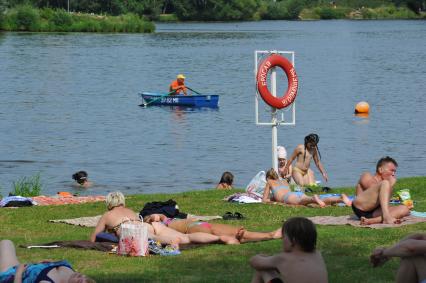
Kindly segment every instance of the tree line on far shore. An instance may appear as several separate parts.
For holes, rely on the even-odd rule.
[[[264,20],[299,20],[334,19],[426,19],[426,0],[283,0],[0,0],[0,30],[66,31],[114,31],[147,32],[154,30],[154,26],[146,24],[149,21],[231,21]]]

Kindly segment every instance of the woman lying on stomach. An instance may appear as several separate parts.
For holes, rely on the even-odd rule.
[[[90,241],[95,242],[96,240],[96,235],[105,231],[109,231],[113,233],[118,237],[120,236],[120,227],[122,223],[129,222],[140,222],[139,216],[132,210],[125,207],[125,196],[120,192],[112,192],[107,195],[106,202],[108,210],[99,220],[93,233],[91,234]],[[203,243],[222,242],[228,244],[239,244],[239,241],[233,237],[229,237],[225,235],[221,236],[214,235],[207,233],[196,233],[188,235],[169,228],[162,225],[144,223],[148,229],[148,237],[158,241],[164,244],[172,244],[176,246],[180,243],[184,244],[193,243]]]

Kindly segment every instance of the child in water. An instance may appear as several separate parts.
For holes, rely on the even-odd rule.
[[[310,163],[312,159],[313,159],[317,167],[321,173],[323,177],[326,182],[328,181],[328,177],[326,172],[320,160],[321,159],[321,155],[318,148],[319,136],[316,134],[310,134],[304,138],[304,145],[300,144],[297,146],[289,160],[286,165],[283,171],[288,172],[290,166],[296,158],[296,164],[293,168],[292,173],[292,177],[297,185],[302,187],[315,185],[315,178],[313,172],[310,168]]]
[[[219,183],[216,187],[216,189],[223,190],[228,190],[233,189],[232,185],[233,183],[233,179],[234,177],[232,173],[227,171],[223,173]]]
[[[92,186],[92,181],[91,183],[88,179],[88,175],[86,171],[79,171],[72,175],[72,178],[77,182],[79,187],[88,188]]]
[[[324,283],[328,282],[328,276],[325,262],[320,252],[316,250],[317,234],[315,226],[309,219],[301,217],[295,217],[287,220],[283,225],[282,229],[283,249],[280,253],[270,256],[259,254],[252,257],[249,262],[252,268],[256,270],[252,282],[267,282],[280,283],[284,282],[288,283],[299,282],[313,282]]]

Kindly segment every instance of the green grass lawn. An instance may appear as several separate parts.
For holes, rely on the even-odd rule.
[[[183,251],[181,255],[168,257],[155,256],[135,258],[118,256],[101,252],[72,249],[57,249],[51,250],[18,248],[17,252],[21,261],[30,262],[66,259],[70,261],[75,269],[94,278],[98,282],[249,282],[253,273],[248,264],[249,258],[257,253],[272,254],[282,249],[281,239],[263,242],[234,245],[209,245]],[[397,228],[377,230],[344,226],[318,226],[318,247],[326,260],[330,282],[393,282],[398,260],[392,260],[382,267],[374,270],[369,264],[368,257],[373,248],[393,244],[408,233],[426,230],[426,223]],[[285,219],[295,216],[331,215],[335,216],[351,214],[351,207],[297,208],[274,205],[256,204],[243,205],[228,203],[221,199],[231,192],[211,190],[171,194],[160,194],[128,196],[126,205],[138,212],[146,202],[167,200],[172,198],[178,202],[181,211],[201,215],[222,215],[227,211],[240,212],[246,216],[245,220],[220,221],[227,224],[242,225],[251,231],[268,231],[280,227]],[[48,219],[60,219],[100,215],[106,210],[103,202],[90,204],[35,207],[12,209],[0,208],[0,239],[10,239],[17,244],[36,244],[59,240],[79,240],[88,239],[92,229],[63,224],[49,223]],[[417,211],[426,211],[426,177],[400,179],[395,189],[409,188]],[[341,191],[352,194],[354,188],[342,188]]]

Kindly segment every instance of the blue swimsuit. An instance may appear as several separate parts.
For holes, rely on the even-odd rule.
[[[288,202],[288,198],[293,195],[297,196],[300,200],[304,194],[303,192],[292,192],[290,191],[288,186],[283,184],[280,184],[276,186],[271,188],[271,191],[275,200],[279,201],[277,197],[277,192],[282,189],[284,189],[288,191],[286,194],[285,193],[282,200],[284,204]]]
[[[47,275],[52,269],[63,266],[72,269],[71,265],[67,261],[63,260],[64,261],[51,262],[47,262],[27,265],[27,266],[22,276],[22,283],[34,283],[42,281],[47,281],[52,283],[56,283]],[[5,283],[13,283],[16,271],[18,266],[14,266],[5,271],[0,273],[0,282]]]

